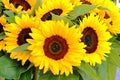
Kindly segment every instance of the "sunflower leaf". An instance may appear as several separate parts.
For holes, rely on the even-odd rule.
[[[29,69],[29,70],[22,74],[21,75],[19,80],[32,80],[31,77],[32,79],[31,75],[32,77],[32,69]]]
[[[108,62],[107,65],[107,73],[108,77],[107,75],[107,80],[115,80],[116,76],[116,72],[117,66]]]
[[[92,10],[96,8],[98,6],[94,5],[82,4],[83,5],[76,6],[73,11],[72,10],[69,14],[68,12],[68,17],[72,20],[76,19],[77,17],[85,14],[90,12]]]
[[[117,66],[120,67],[120,41],[116,40],[116,38],[114,36],[110,41],[112,42],[111,49],[111,53],[107,56],[109,56],[108,59],[109,59],[109,63],[113,63],[112,64]]]
[[[66,23],[69,23],[70,26],[74,25],[73,24],[68,18],[61,16],[56,15],[52,13],[51,12],[52,18],[52,20],[62,20]]]
[[[81,76],[82,76],[83,80],[101,80],[101,79],[98,75],[95,69],[88,64],[84,62],[83,61],[79,67],[77,67],[77,70]]]
[[[16,22],[15,21],[15,13],[12,11],[4,11],[4,13],[6,16],[6,20],[10,23]]]
[[[107,69],[107,61],[103,61],[102,64],[99,64],[95,66],[96,71],[97,75],[99,75],[101,78],[101,80],[108,80],[107,77],[108,76]]]
[[[26,43],[22,45],[17,47],[10,51],[13,52],[24,52],[28,51],[27,48],[30,44]]]
[[[12,79],[19,80],[20,76],[26,69],[26,68],[21,66],[19,62],[16,61],[9,58],[9,56],[5,55],[1,57],[0,58],[0,76],[5,78],[8,79]]]
[[[41,70],[39,77],[39,79],[37,80],[79,80],[79,74],[75,72],[73,73],[75,74],[70,74],[69,76],[61,75],[56,76],[51,73],[50,71],[45,74],[44,75],[42,71]]]
[[[110,11],[111,10],[104,6],[99,6],[98,9],[102,10],[106,10]]]
[[[109,62],[112,63],[112,64],[117,66],[120,67],[120,56],[113,50],[111,50],[111,53],[109,55]]]
[[[0,34],[0,40],[4,39],[5,37],[5,33],[3,32],[1,33]]]

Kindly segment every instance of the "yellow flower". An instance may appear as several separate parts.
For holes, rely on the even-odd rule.
[[[39,25],[39,22],[35,21],[35,19],[30,17],[27,15],[22,15],[22,17],[20,18],[16,16],[15,18],[15,22],[17,23],[14,23],[6,24],[5,28],[4,28],[6,32],[5,31],[6,36],[5,41],[6,44],[5,49],[8,51],[6,52],[11,52],[10,56],[12,59],[16,59],[19,60],[17,61],[22,60],[22,65],[24,65],[27,60],[28,60],[30,56],[30,52],[25,51],[27,52],[12,52],[10,51],[17,47],[23,45],[25,43],[27,43],[26,39],[31,38],[29,35],[30,31],[31,33],[31,28],[36,27],[40,26]]]
[[[101,20],[103,20],[106,24],[108,27],[108,29],[111,33],[116,34],[120,34],[120,28],[119,21],[120,23],[120,18],[117,17],[120,17],[119,9],[118,8],[113,2],[109,0],[105,0],[104,4],[102,5],[108,9],[109,10],[100,10],[98,13],[99,17],[100,15]]]
[[[0,33],[4,32],[4,26],[6,25],[6,21],[4,17],[0,17]],[[5,42],[3,38],[1,41],[0,39],[0,50],[4,49],[5,45]]]
[[[61,74],[65,73],[66,77],[67,76],[71,73],[73,73],[72,66],[79,66],[82,59],[82,57],[85,53],[85,50],[82,48],[85,48],[85,46],[84,44],[80,42],[80,38],[83,36],[79,33],[79,29],[75,28],[75,26],[74,26],[70,28],[68,24],[64,24],[64,22],[62,21],[47,21],[39,28],[41,29],[36,29],[32,28],[32,33],[30,33],[33,39],[27,39],[27,40],[31,45],[27,48],[32,51],[31,54],[30,61],[37,67],[39,67],[39,69],[43,69],[44,67],[44,73],[45,73],[50,69],[53,74],[55,75]]]
[[[62,16],[66,16],[68,12],[72,11],[74,6],[75,5],[71,5],[73,4],[68,0],[48,0],[46,1],[47,0],[43,1],[42,6],[38,8],[38,10],[36,12],[36,17],[37,17],[43,21],[50,20],[51,20],[51,13],[50,15],[51,12],[57,15]]]
[[[105,60],[106,53],[110,53],[110,47],[111,43],[110,42],[106,42],[111,38],[111,36],[109,32],[107,32],[107,26],[101,22],[100,23],[99,17],[94,15],[95,14],[91,14],[89,17],[85,17],[81,23],[80,21],[80,27],[79,27],[81,32],[83,35],[82,39],[81,37],[82,42],[83,42],[88,46],[84,49],[86,49],[86,56],[85,54],[84,59],[85,61],[91,63],[89,64],[95,66],[96,63],[101,64],[101,60]]]
[[[25,12],[26,12],[30,13],[33,9],[36,2],[36,0],[2,0],[2,1],[5,6],[5,8],[12,10],[18,13]]]

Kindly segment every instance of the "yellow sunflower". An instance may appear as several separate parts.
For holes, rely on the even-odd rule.
[[[74,26],[70,28],[68,24],[64,24],[64,22],[62,21],[47,21],[39,28],[41,29],[36,29],[32,28],[32,33],[30,33],[33,39],[27,39],[27,40],[31,45],[27,48],[32,51],[31,54],[30,61],[37,67],[39,67],[39,69],[43,69],[44,67],[44,73],[46,73],[49,69],[55,75],[61,74],[65,73],[66,77],[67,76],[71,73],[73,73],[72,66],[79,66],[83,55],[85,54],[85,49],[82,49],[86,47],[85,46],[82,42],[81,44],[80,38],[83,36],[79,33],[79,29],[75,28],[75,26]]]
[[[2,0],[2,1],[5,6],[5,8],[12,10],[18,13],[25,12],[26,12],[30,13],[33,9],[36,2],[36,0]]]
[[[101,22],[100,23],[99,17],[94,15],[95,14],[91,14],[89,17],[85,17],[81,23],[80,21],[80,27],[79,27],[81,32],[83,35],[82,39],[81,37],[82,42],[83,42],[88,46],[84,49],[86,49],[86,56],[85,54],[84,59],[85,61],[91,63],[89,64],[95,66],[96,63],[101,64],[101,60],[105,60],[106,53],[110,53],[110,47],[111,43],[110,42],[106,42],[111,38],[111,36],[109,32],[107,32],[107,26]]]
[[[116,34],[120,34],[120,28],[119,21],[120,23],[120,18],[117,17],[120,17],[119,9],[118,8],[113,2],[109,0],[105,0],[104,4],[102,5],[108,9],[109,10],[100,10],[98,13],[99,17],[100,15],[101,20],[103,20],[106,24],[108,27],[108,29],[111,33]]]
[[[72,11],[74,6],[75,5],[71,5],[73,4],[68,0],[49,0],[45,1],[43,0],[42,6],[38,8],[38,10],[36,12],[36,17],[37,17],[43,21],[50,20],[51,20],[51,16],[50,12],[54,13],[54,14],[62,16],[66,16],[68,12]]]
[[[4,27],[6,23],[6,19],[4,17],[0,17],[0,33],[4,32]],[[5,42],[3,38],[1,41],[0,39],[0,50],[4,49],[5,45]]]
[[[17,23],[6,24],[5,28],[3,29],[7,32],[5,32],[6,36],[5,41],[6,44],[5,49],[8,51],[6,52],[11,52],[10,56],[12,59],[16,59],[19,60],[17,61],[22,60],[22,65],[24,65],[24,63],[28,60],[30,56],[30,52],[12,52],[10,51],[17,47],[23,45],[25,43],[27,43],[26,39],[31,38],[29,35],[30,31],[31,33],[31,28],[36,27],[40,26],[39,25],[39,21],[38,23],[34,18],[32,18],[27,15],[22,15],[22,17],[20,18],[16,16],[15,18],[15,22]]]

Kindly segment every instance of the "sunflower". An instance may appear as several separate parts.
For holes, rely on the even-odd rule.
[[[49,0],[45,1],[43,0],[42,6],[38,8],[38,10],[36,12],[36,17],[37,17],[43,21],[50,20],[51,20],[51,13],[50,15],[51,12],[57,15],[62,16],[66,16],[68,12],[72,11],[74,6],[75,5],[71,5],[73,4],[68,0]]]
[[[29,35],[30,31],[31,33],[31,28],[33,27],[37,27],[39,26],[39,22],[35,21],[35,19],[30,17],[26,14],[27,15],[22,15],[22,17],[20,18],[16,16],[15,18],[15,22],[17,23],[6,24],[5,28],[4,28],[6,32],[5,31],[6,36],[5,41],[6,44],[5,49],[8,51],[6,52],[11,52],[10,56],[12,59],[16,59],[19,60],[17,61],[22,60],[22,65],[24,65],[27,60],[28,60],[30,56],[30,52],[25,51],[27,52],[12,52],[10,51],[17,47],[23,45],[25,43],[27,43],[26,39],[31,38]]]
[[[119,21],[120,23],[120,18],[117,17],[120,17],[119,9],[118,8],[113,2],[109,0],[105,0],[104,4],[102,5],[104,6],[109,10],[104,10],[104,9],[99,11],[98,14],[100,16],[101,20],[105,20],[104,21],[108,27],[108,29],[111,33],[116,34],[120,34],[120,28]]]
[[[30,13],[33,9],[36,2],[36,0],[2,0],[3,4],[4,4],[6,9],[9,9],[14,11],[18,13],[25,12],[26,12]]]
[[[61,74],[65,73],[66,77],[67,76],[71,73],[73,73],[72,66],[79,66],[82,59],[83,54],[85,54],[85,46],[82,41],[82,44],[80,40],[80,38],[83,36],[79,33],[79,29],[76,29],[75,26],[74,26],[70,28],[68,24],[64,24],[64,22],[62,21],[47,21],[39,28],[41,29],[36,29],[32,28],[32,33],[30,33],[33,39],[27,39],[27,40],[31,45],[27,48],[32,51],[31,54],[30,61],[37,67],[39,67],[39,69],[43,69],[44,67],[44,73],[46,73],[49,68],[54,75],[55,75]]]
[[[114,12],[103,10],[105,11],[101,11],[98,13],[100,16],[102,18],[100,19],[104,21],[104,24],[105,22],[108,27],[108,31],[109,31],[113,34],[120,34],[120,28],[119,21],[120,23],[120,18],[117,17],[120,17],[120,13],[118,12]]]
[[[107,26],[101,22],[100,23],[99,16],[94,16],[96,15],[92,14],[88,17],[85,17],[81,23],[80,21],[80,27],[79,25],[80,31],[83,35],[83,38],[82,36],[81,41],[85,43],[86,44],[86,48],[84,49],[86,49],[86,53],[84,57],[84,59],[85,61],[91,63],[89,64],[95,66],[96,63],[101,64],[101,60],[105,60],[106,53],[110,53],[110,47],[111,43],[107,41],[111,38],[111,36],[109,32],[107,32]]]
[[[6,19],[4,17],[0,17],[0,33],[1,35],[4,31],[4,27],[6,23]],[[5,45],[5,43],[4,39],[1,39],[0,42],[0,50],[4,49]]]

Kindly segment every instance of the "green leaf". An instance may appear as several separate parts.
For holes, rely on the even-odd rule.
[[[32,76],[31,78],[32,74],[32,69],[29,70],[21,75],[19,80],[31,80]]]
[[[110,11],[110,9],[109,9],[105,6],[99,6],[98,9],[102,10],[106,10]]]
[[[107,73],[108,77],[107,75],[107,80],[115,80],[116,76],[116,72],[117,66],[112,64],[108,62],[107,65]]]
[[[96,5],[94,5],[82,4],[83,5],[76,6],[73,11],[72,11],[69,13],[67,14],[70,16],[68,16],[71,20],[75,19],[79,16],[83,15],[90,12],[90,11],[95,9],[96,7]]]
[[[5,38],[5,34],[6,33],[2,32],[0,34],[0,40],[4,39]]]
[[[114,37],[109,41],[112,43],[111,48],[111,50],[119,55],[120,55],[120,41],[119,41]]]
[[[111,50],[111,52],[108,56],[110,57],[108,58],[110,63],[112,63],[112,64],[117,66],[120,67],[120,56],[113,50]]]
[[[101,79],[102,80],[108,80],[107,75],[108,77],[107,66],[107,62],[105,61],[103,61],[102,64],[99,64],[95,66],[96,71],[99,77],[100,75]]]
[[[6,14],[6,18],[9,23],[11,23],[15,22],[15,13],[12,11],[4,11],[4,14]]]
[[[68,76],[63,75],[59,75],[57,76],[52,74],[50,71],[45,74],[43,74],[42,70],[40,73],[39,80],[79,80],[79,74],[75,72],[73,73],[75,74],[71,74]]]
[[[80,66],[78,67],[77,68],[78,71],[81,76],[82,76],[83,80],[101,80],[97,73],[96,72],[95,68],[91,67],[89,64],[82,62]]]
[[[16,49],[11,50],[11,52],[24,52],[28,51],[27,48],[30,44],[26,43],[22,45],[15,48]]]
[[[51,12],[52,18],[52,20],[62,20],[66,23],[69,23],[70,26],[74,25],[73,24],[68,18],[61,16],[56,15],[52,13]]]
[[[116,37],[114,37],[110,40],[112,43],[111,48],[111,52],[108,56],[108,59],[109,63],[110,63],[119,67],[120,67],[120,41],[117,40]]]
[[[110,62],[108,58],[107,59],[107,60],[102,62],[102,64],[98,65],[95,67],[98,75],[99,76],[101,77],[101,80],[115,80],[116,74],[116,70],[117,66],[111,63]]]
[[[1,57],[0,58],[0,76],[5,78],[8,79],[17,79],[18,80],[20,77],[21,73],[23,73],[26,69],[20,65],[17,61],[10,59],[9,56],[5,55]]]
[[[0,57],[4,55],[4,51],[2,49],[0,52]]]

